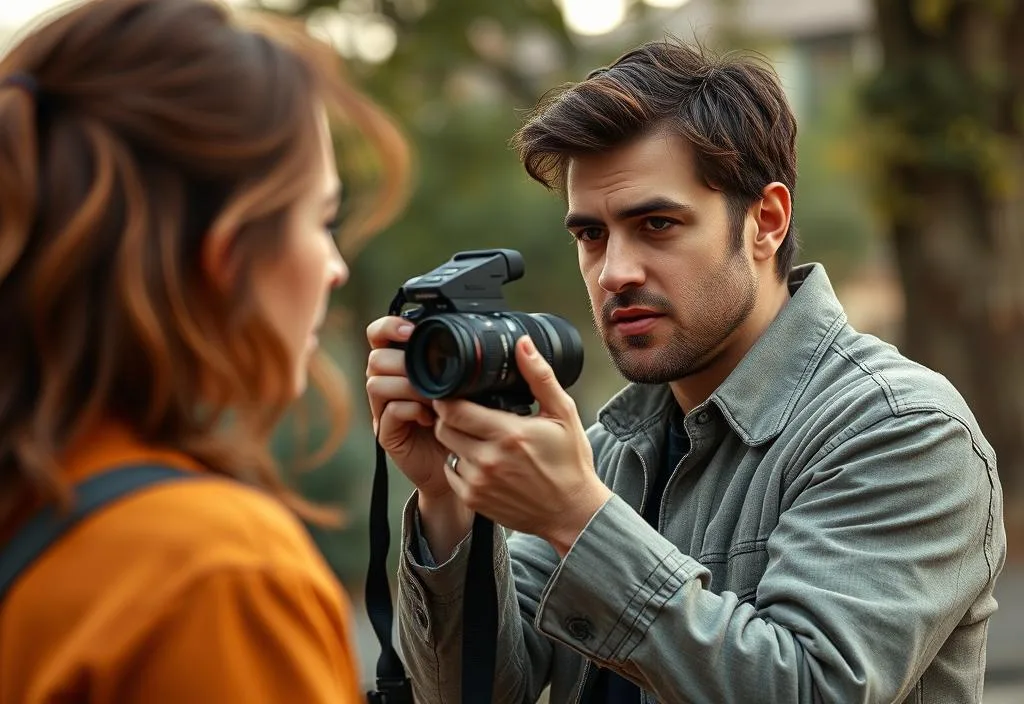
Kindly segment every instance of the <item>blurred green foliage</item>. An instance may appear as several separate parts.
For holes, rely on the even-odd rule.
[[[882,240],[882,220],[873,203],[863,141],[865,137],[860,106],[855,99],[855,78],[847,75],[846,80],[833,81],[825,93],[817,97],[817,119],[802,121],[798,131],[798,183],[794,206],[794,217],[801,246],[801,261],[825,262],[832,282],[841,283],[854,274],[874,254]]]

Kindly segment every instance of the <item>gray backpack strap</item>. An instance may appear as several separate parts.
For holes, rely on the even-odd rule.
[[[162,465],[133,465],[119,467],[91,477],[74,486],[74,501],[72,510],[64,515],[51,505],[42,509],[23,525],[6,544],[0,546],[0,603],[15,582],[47,549],[80,522],[94,512],[119,499],[149,486],[190,477],[201,476],[193,472]]]

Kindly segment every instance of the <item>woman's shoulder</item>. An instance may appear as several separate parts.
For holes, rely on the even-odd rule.
[[[275,687],[304,694],[309,702],[326,692],[357,691],[358,677],[349,647],[351,635],[350,605],[344,592],[300,520],[285,505],[267,492],[210,472],[193,461],[169,453],[104,456],[120,467],[142,464],[177,467],[184,471],[184,478],[145,487],[92,514],[50,547],[9,593],[0,628],[25,646],[18,650],[15,663],[2,663],[24,673],[37,672],[60,651],[61,669],[71,673],[89,666],[94,676],[114,682],[146,682],[151,691],[172,688],[192,693],[241,692],[248,686],[262,693]],[[290,651],[309,655],[301,673],[290,666]],[[159,657],[144,648],[155,640],[160,642]],[[32,682],[10,683],[16,691],[27,691]],[[236,677],[223,674],[234,667]]]
[[[285,505],[265,491],[207,471],[185,470],[184,478],[147,488],[107,508],[94,520],[93,539],[103,543],[109,543],[104,534],[131,536],[130,540],[140,550],[165,550],[178,564],[205,562],[255,568],[261,565],[280,569],[308,567],[311,560],[320,568],[319,554],[304,525]]]
[[[277,574],[314,583],[320,589],[337,592],[339,585],[301,520],[285,504],[268,491],[214,472],[189,455],[172,448],[156,448],[138,441],[133,434],[115,426],[92,432],[87,441],[66,455],[65,474],[72,487],[103,473],[139,466],[160,466],[181,470],[181,478],[143,486],[94,511],[51,546],[21,580],[32,581],[33,573],[44,572],[46,589],[62,589],[62,578],[83,571],[104,575],[105,583],[119,582],[159,591],[175,581],[180,583],[215,573]]]
[[[88,439],[67,454],[64,470],[68,481],[72,486],[104,473],[136,467],[167,467],[180,470],[181,478],[143,486],[99,509],[60,542],[74,544],[76,549],[98,554],[111,549],[115,556],[129,551],[147,554],[163,553],[183,565],[207,561],[299,567],[320,556],[301,521],[282,502],[268,492],[231,477],[218,475],[196,459],[174,448],[154,447],[138,440],[136,436],[122,427],[109,425],[90,433]]]
[[[122,450],[93,453],[87,461],[69,465],[69,479],[73,485],[103,473],[135,466],[160,466],[180,469],[182,478],[144,486],[92,512],[61,536],[26,570],[10,591],[5,606],[18,605],[17,609],[4,609],[5,617],[22,609],[24,613],[39,613],[33,602],[66,628],[107,602],[117,605],[119,611],[154,615],[167,608],[177,608],[183,594],[194,595],[206,585],[230,583],[233,590],[271,590],[282,598],[313,593],[325,608],[347,609],[344,591],[300,519],[269,492],[212,472],[193,459],[173,451],[118,445]]]
[[[346,604],[342,588],[303,524],[282,502],[264,491],[209,472],[186,469],[184,478],[145,487],[121,498],[85,518],[49,547],[14,586],[10,596],[29,594],[46,601],[54,598],[72,611],[88,610],[90,604],[113,597],[125,606],[134,603],[155,609],[202,584],[227,579],[237,585],[292,585],[288,589],[311,590],[341,608]]]

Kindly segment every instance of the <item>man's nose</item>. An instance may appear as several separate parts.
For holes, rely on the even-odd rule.
[[[611,293],[618,293],[628,288],[642,286],[645,279],[644,266],[639,248],[627,238],[609,234],[605,251],[604,263],[598,282],[603,289]]]

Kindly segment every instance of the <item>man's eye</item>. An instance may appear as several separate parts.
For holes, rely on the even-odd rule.
[[[572,233],[575,240],[585,242],[594,241],[601,238],[602,234],[602,230],[600,228],[593,227],[583,228]]]
[[[646,220],[647,229],[658,231],[665,230],[675,224],[675,221],[664,217],[651,217]]]

